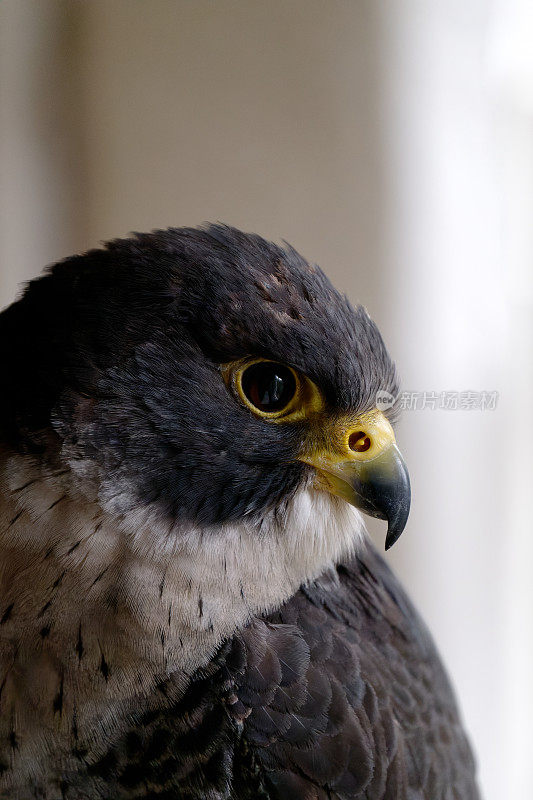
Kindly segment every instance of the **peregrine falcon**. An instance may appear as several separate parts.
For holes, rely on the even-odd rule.
[[[0,400],[0,798],[12,800],[424,800],[476,800],[475,768],[450,685],[427,629],[366,534],[360,511],[387,520],[386,547],[391,546],[405,528],[410,504],[409,477],[394,436],[394,406],[384,412],[375,405],[379,391],[397,396],[397,373],[375,325],[362,307],[353,308],[321,272],[293,250],[223,225],[142,233],[62,261],[28,285],[21,298],[0,314],[0,345],[3,385]]]

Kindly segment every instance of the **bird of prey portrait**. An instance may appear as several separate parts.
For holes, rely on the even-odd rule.
[[[393,545],[406,525],[410,502],[409,476],[394,435],[394,408],[378,410],[377,393],[398,394],[397,374],[376,326],[362,307],[353,308],[321,272],[293,250],[223,225],[140,233],[53,265],[0,315],[2,389],[0,400],[0,799],[19,800],[473,800],[478,798],[473,761],[450,684],[427,629],[365,531],[364,513],[387,520],[386,547]]]

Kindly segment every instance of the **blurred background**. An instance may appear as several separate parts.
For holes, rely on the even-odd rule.
[[[221,220],[277,240],[285,239],[322,266],[341,290],[370,309],[400,370],[406,401],[398,437],[412,475],[413,503],[409,526],[389,557],[430,626],[453,678],[479,763],[485,800],[533,798],[533,543],[530,501],[533,493],[532,436],[533,356],[533,8],[527,0],[89,0],[3,0],[0,9],[1,172],[0,305],[11,303],[21,283],[52,261],[132,231]],[[382,548],[384,532],[378,523],[372,533]]]

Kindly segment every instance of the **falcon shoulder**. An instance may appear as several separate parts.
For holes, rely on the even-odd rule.
[[[368,545],[364,552],[301,590],[276,613],[256,622],[241,635],[246,664],[239,681],[237,710],[243,718],[242,746],[253,755],[256,779],[267,797],[300,800],[395,800],[415,798],[434,800],[477,800],[473,758],[464,734],[451,687],[427,629],[380,556]]]

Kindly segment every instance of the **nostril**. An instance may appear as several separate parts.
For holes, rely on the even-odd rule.
[[[350,449],[355,452],[365,452],[370,448],[371,444],[371,440],[369,436],[363,431],[356,431],[351,433],[349,437],[348,444]]]

